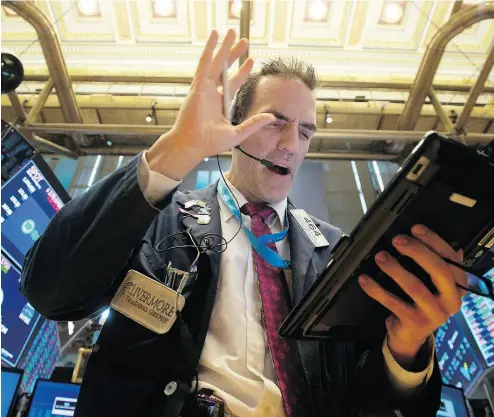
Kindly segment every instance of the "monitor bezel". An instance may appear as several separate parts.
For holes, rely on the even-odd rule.
[[[31,401],[30,401],[28,409],[26,411],[26,417],[29,417],[33,403],[34,403],[35,396],[38,388],[39,382],[50,382],[54,384],[69,385],[75,385],[81,387],[82,387],[82,384],[71,382],[65,382],[53,381],[49,379],[39,378],[38,378],[35,383],[31,396]]]
[[[15,368],[21,363],[26,354],[26,351],[29,344],[33,339],[36,330],[39,330],[40,326],[41,326],[45,319],[40,313],[35,310],[39,315],[39,316],[28,337],[27,337],[14,365],[12,365],[2,358],[1,359],[2,366]],[[0,255],[9,261],[12,267],[18,272],[20,277],[22,274],[22,270],[14,260],[1,248],[0,251]]]
[[[460,391],[463,401],[465,409],[467,413],[467,417],[470,417],[470,411],[467,402],[467,400],[464,389],[459,387],[454,386],[456,385],[446,384],[442,383],[442,387],[444,387],[450,388],[455,390]],[[442,388],[441,389],[441,394],[442,392]]]
[[[31,160],[38,166],[45,177],[47,181],[61,199],[64,205],[68,203],[71,199],[71,198],[67,191],[55,175],[42,156],[38,151]]]
[[[14,395],[8,409],[7,413],[7,417],[10,417],[17,402],[17,398],[19,393],[19,388],[20,388],[24,372],[24,370],[13,367],[9,367],[2,364],[1,367],[1,372],[7,372],[15,374],[19,374],[20,376],[17,382],[15,392],[14,390]]]
[[[64,206],[71,200],[70,196],[41,155],[37,152],[18,172],[2,185],[2,190],[31,162],[39,169],[45,178],[46,181],[55,192],[62,201]],[[16,260],[15,254],[11,254],[2,244],[1,248],[3,253],[7,254],[10,260],[11,259],[18,269],[22,270],[24,261]],[[54,216],[50,217],[53,218]]]

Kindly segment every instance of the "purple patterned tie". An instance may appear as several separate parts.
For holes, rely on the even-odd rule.
[[[268,342],[284,405],[286,417],[303,417],[312,416],[309,393],[296,341],[292,339],[283,339],[278,334],[278,330],[284,320],[290,312],[290,300],[283,272],[280,268],[272,266],[254,251],[254,259],[257,270],[262,304]],[[270,229],[264,222],[275,210],[264,204],[246,203],[241,209],[242,213],[250,216],[252,221],[251,230],[256,237],[272,233]],[[275,244],[266,245],[277,252]]]

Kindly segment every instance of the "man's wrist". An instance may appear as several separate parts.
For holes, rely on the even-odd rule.
[[[167,177],[177,181],[181,180],[199,164],[203,157],[195,155],[194,150],[187,146],[185,142],[172,130],[160,137],[146,153],[146,160],[149,166],[150,170],[161,174]]]
[[[422,361],[422,357],[426,358],[430,355],[423,354],[427,347],[427,343],[428,338],[422,341],[406,342],[394,338],[390,335],[388,335],[388,347],[390,352],[397,363],[406,370],[413,372],[418,372],[427,366],[426,361]]]

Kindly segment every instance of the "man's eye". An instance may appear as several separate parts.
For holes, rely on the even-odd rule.
[[[299,131],[300,138],[301,137],[303,138],[301,139],[307,140],[311,138],[311,136],[308,132],[304,131]]]
[[[276,121],[275,122],[269,123],[267,126],[267,127],[275,129],[276,128],[280,128],[284,125],[280,122]]]

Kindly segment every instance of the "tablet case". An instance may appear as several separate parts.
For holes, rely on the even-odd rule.
[[[410,234],[411,226],[422,223],[440,235],[457,250],[463,248],[465,252],[464,264],[472,268],[480,264],[478,273],[483,274],[489,266],[494,266],[494,162],[488,156],[444,136],[431,132],[417,146],[401,167],[391,182],[370,208],[349,236],[344,236],[333,250],[328,266],[291,312],[279,330],[281,336],[302,339],[334,338],[342,340],[376,339],[381,341],[385,331],[384,321],[390,312],[363,292],[357,281],[358,275],[365,273],[375,279],[381,286],[411,303],[411,300],[394,281],[379,269],[374,260],[374,254],[384,249],[397,258],[406,269],[420,278],[432,292],[437,291],[428,275],[412,260],[399,254],[391,244],[392,238],[399,234]]]

